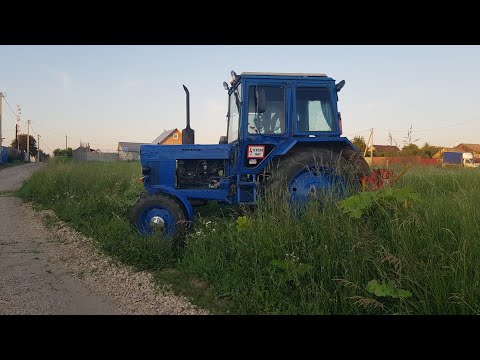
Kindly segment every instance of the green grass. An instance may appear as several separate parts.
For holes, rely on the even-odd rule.
[[[175,252],[168,244],[149,237],[142,238],[128,225],[127,214],[141,191],[138,163],[51,163],[32,176],[19,191],[20,196],[44,207],[53,209],[60,218],[94,239],[96,244],[108,254],[124,262],[154,272],[159,283],[170,282],[175,291],[194,297],[194,302],[221,313],[256,314],[480,314],[480,272],[477,265],[480,253],[480,171],[473,169],[416,168],[409,170],[396,187],[400,189],[410,189],[419,195],[419,199],[408,203],[376,200],[369,214],[353,219],[338,206],[323,208],[313,202],[301,217],[291,213],[284,199],[268,199],[254,212],[248,212],[245,218],[237,219],[244,213],[237,208],[226,208],[213,205],[196,209],[196,226],[188,236],[185,248]]]

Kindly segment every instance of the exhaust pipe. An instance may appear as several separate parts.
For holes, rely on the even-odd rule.
[[[195,133],[193,129],[190,128],[190,103],[189,99],[190,97],[189,92],[186,86],[184,84],[183,87],[186,93],[186,128],[182,130],[182,144],[194,144],[194,137]]]

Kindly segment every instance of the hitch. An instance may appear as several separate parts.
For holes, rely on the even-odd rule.
[[[401,177],[405,174],[408,169],[412,167],[412,163],[408,163],[398,176],[395,175],[394,171],[387,169],[377,169],[373,170],[369,176],[364,176],[360,177],[360,181],[362,186],[362,191],[364,192],[368,190],[371,191],[376,191],[381,189],[385,186],[392,186],[396,184]]]

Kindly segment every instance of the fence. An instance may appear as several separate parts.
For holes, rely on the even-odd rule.
[[[374,166],[383,166],[387,167],[393,165],[399,164],[404,165],[411,163],[417,165],[433,166],[437,166],[441,165],[441,159],[430,158],[426,158],[419,156],[401,156],[381,157],[377,157],[373,156],[373,164],[369,160],[368,162]],[[370,160],[370,158],[365,158],[368,159]]]
[[[4,163],[8,162],[8,149],[9,148],[1,146],[3,147],[0,147],[0,163]]]
[[[118,159],[118,154],[116,153],[105,153],[89,151],[73,151],[73,159],[77,161],[91,161],[112,162],[116,162]]]
[[[18,150],[14,148],[10,147],[6,147],[2,146],[1,148],[0,146],[0,163],[4,163],[16,161],[24,161],[25,159],[25,151]]]

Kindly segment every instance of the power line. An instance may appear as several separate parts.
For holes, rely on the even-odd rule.
[[[51,152],[53,153],[53,152],[45,142],[44,137],[42,136],[40,136],[41,141],[44,146]],[[39,131],[36,131],[39,129],[34,129],[33,124],[32,126],[33,121],[32,120],[30,126],[32,129],[32,133],[35,133],[35,135],[39,136]],[[38,147],[41,144],[37,144],[37,149]],[[39,125],[35,123],[37,126]]]
[[[18,114],[14,111],[6,99],[6,98],[4,95],[3,98],[11,111],[12,111],[12,112],[17,118],[17,115],[19,120],[20,120],[24,122],[24,123],[28,123],[26,121],[22,120]]]
[[[53,152],[50,148],[46,143],[43,136],[40,136],[40,139],[43,145],[53,154]],[[34,128],[31,123],[30,125],[32,129],[32,132],[36,134],[35,135],[39,136],[39,132],[37,130],[39,129],[34,129]],[[37,149],[38,147],[41,144],[37,144]],[[39,125],[37,124],[36,124],[37,126]]]
[[[64,136],[68,139],[81,141],[81,139],[79,138],[74,137],[62,134],[61,134],[35,122],[32,120],[30,120],[30,127],[32,123],[33,123],[45,130],[59,136]],[[12,112],[18,120],[22,121],[25,125],[28,122],[20,118],[20,116],[16,113],[8,102],[5,96],[1,97],[4,99],[8,107]],[[119,145],[117,144],[105,144],[91,143],[87,141],[90,144],[97,146],[106,146],[104,147],[113,146],[111,147]],[[38,134],[38,131],[35,132]]]
[[[33,121],[31,122],[35,123],[38,126],[52,133],[63,137],[64,135],[65,134],[61,134],[51,130],[42,125],[39,124]]]
[[[473,121],[473,119],[465,122],[464,122],[451,125],[447,126],[439,127],[431,129],[427,129],[415,131],[418,132],[432,131],[436,130],[448,128],[452,127],[469,123]]]
[[[349,137],[353,137],[359,134],[369,131],[371,131],[370,127],[369,129],[366,129],[362,131],[352,134],[349,135]]]
[[[65,135],[68,139],[73,140],[77,140],[82,141],[82,139],[81,138],[73,137],[68,135],[62,134],[47,128],[44,126],[37,123],[38,122],[30,121],[38,126],[56,135],[64,137]],[[92,145],[99,146],[106,146],[104,147],[111,146],[116,146],[119,144],[102,144],[89,142],[87,138],[84,142],[87,142]]]
[[[463,122],[450,125],[433,128],[429,129],[415,130],[412,128],[412,133],[421,132],[433,131],[448,128],[453,127],[470,123],[478,119],[478,115],[475,119],[473,119]],[[381,128],[374,128],[377,130],[388,132],[403,132],[403,133],[407,130],[392,130]]]
[[[118,146],[118,142],[117,144],[101,144],[88,142],[89,144],[99,146],[107,146],[105,147],[110,146]]]
[[[3,98],[10,109],[15,116],[17,115],[10,105],[6,99],[6,98],[4,95]]]
[[[33,129],[35,128],[32,126],[32,122],[31,120],[30,126],[32,130],[32,133],[38,134],[39,132]]]
[[[43,144],[49,151],[50,152],[53,154],[53,152],[48,146],[45,142],[43,138],[44,137],[41,137],[41,141]]]

